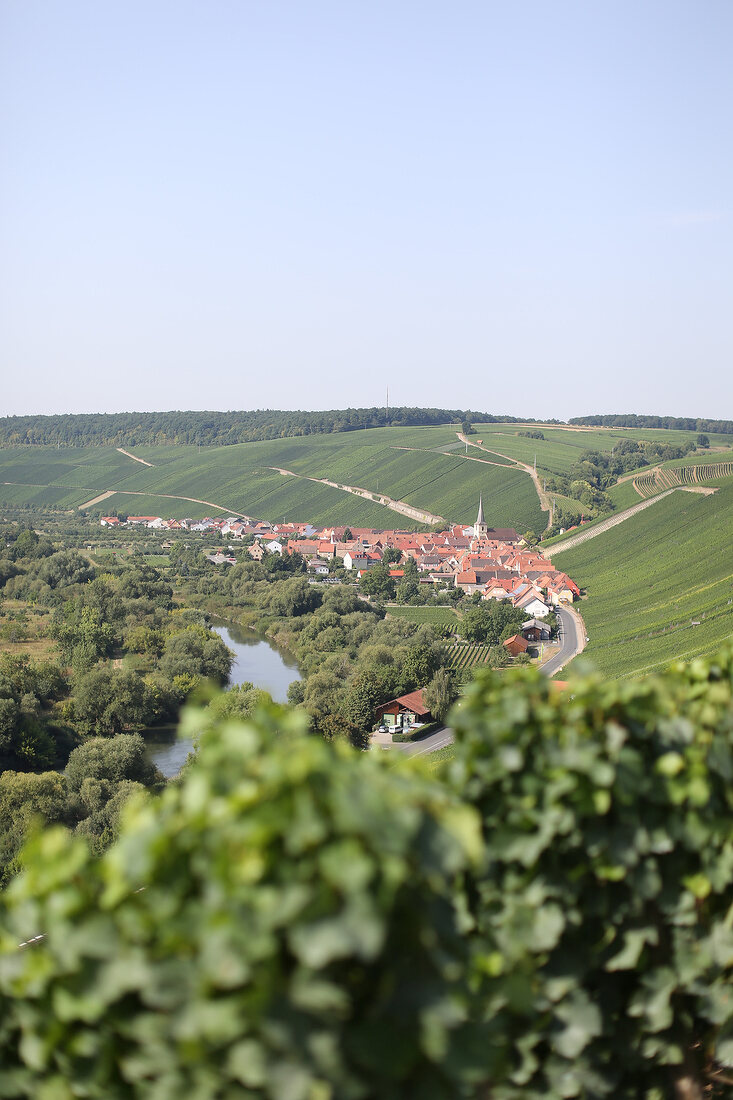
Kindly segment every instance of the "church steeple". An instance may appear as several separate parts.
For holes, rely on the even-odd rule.
[[[484,516],[482,499],[482,495],[480,495],[477,518],[474,527],[474,531],[475,537],[480,538],[485,537],[488,529]]]

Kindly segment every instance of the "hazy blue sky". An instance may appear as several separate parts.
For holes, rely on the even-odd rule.
[[[186,408],[322,408],[381,405],[388,382],[392,404],[462,407],[543,417],[621,411],[733,418],[733,140],[733,4],[728,0],[529,0],[369,0],[121,0],[0,0],[0,413]]]

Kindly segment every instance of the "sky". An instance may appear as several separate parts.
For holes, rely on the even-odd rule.
[[[389,385],[390,404],[470,409],[546,419],[615,411],[733,419],[733,144],[731,140],[733,7],[729,0],[522,0],[307,0],[63,0],[0,0],[0,415],[164,409],[323,409],[382,405]]]

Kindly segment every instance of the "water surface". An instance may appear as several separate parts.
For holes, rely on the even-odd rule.
[[[292,656],[263,637],[233,624],[213,619],[213,629],[235,654],[229,681],[230,686],[249,682],[269,692],[276,702],[285,703],[287,699],[287,688],[292,681],[301,679],[296,662]],[[167,778],[175,776],[181,769],[193,747],[191,739],[177,739],[175,726],[156,727],[145,736],[149,758]]]

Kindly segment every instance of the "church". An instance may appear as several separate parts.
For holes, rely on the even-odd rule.
[[[485,521],[484,516],[482,499],[482,495],[480,495],[477,518],[474,527],[474,534],[476,538],[487,538],[488,527]]]
[[[495,543],[500,543],[514,545],[522,541],[520,536],[514,528],[490,528],[485,521],[482,497],[480,494],[477,518],[473,528],[473,538],[480,540],[489,540]]]

